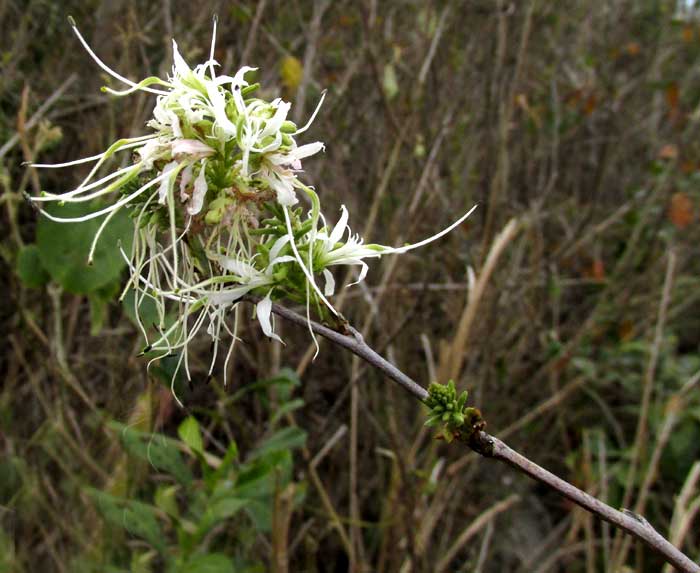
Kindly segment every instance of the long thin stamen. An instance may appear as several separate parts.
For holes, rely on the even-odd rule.
[[[322,93],[322,96],[314,111],[312,115],[305,125],[301,128],[296,131],[294,135],[305,132],[310,127],[322,105],[326,95],[325,89]]]
[[[210,50],[209,64],[210,70],[211,79],[215,80],[214,58],[216,39],[217,30],[218,16],[214,14],[213,21],[213,25],[212,38]]]
[[[129,165],[131,166],[123,168],[108,175],[95,182],[92,183],[81,188],[77,188],[68,192],[62,194],[46,193],[44,195],[37,197],[31,197],[31,200],[35,202],[49,202],[53,201],[70,202],[69,200],[76,195],[81,193],[101,186],[107,182],[112,180],[124,174],[140,169],[140,166]],[[92,194],[89,198],[93,198]]]
[[[126,78],[110,68],[95,54],[81,34],[78,29],[74,19],[69,16],[69,21],[74,32],[85,49],[88,53],[98,65],[101,68],[107,73],[113,77],[133,87],[137,85],[136,83]],[[169,92],[161,90],[157,90],[147,87],[140,88],[144,91],[158,95],[168,95]]]
[[[148,189],[156,184],[171,174],[167,172],[158,176],[138,189],[138,190],[114,204],[98,211],[83,216],[72,218],[68,218],[56,217],[52,215],[44,210],[39,211],[45,216],[51,220],[57,222],[81,222],[93,219],[119,209],[140,195]]]
[[[291,225],[291,221],[289,215],[288,208],[283,205],[283,211],[285,216],[285,220],[288,232],[290,236],[290,245],[299,265],[307,279],[318,296],[331,311],[334,315],[338,316],[338,313],[320,290],[316,284],[313,276],[307,268],[303,261],[295,244],[294,235]]]
[[[389,254],[393,253],[400,254],[422,247],[439,239],[449,233],[467,219],[474,211],[478,206],[478,204],[473,206],[468,212],[448,227],[436,234],[417,243],[398,248],[392,248],[386,253]]]
[[[116,151],[120,151],[140,146],[142,145],[144,141],[158,137],[158,134],[153,134],[134,138],[129,138],[125,140],[120,140],[116,142],[105,151],[96,155],[68,162],[55,164],[42,164],[30,162],[26,165],[36,168],[48,169],[61,168],[87,163],[101,159],[108,153],[111,155],[110,150],[121,141],[126,141],[130,142],[120,146]]]

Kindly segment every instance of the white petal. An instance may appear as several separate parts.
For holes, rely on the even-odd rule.
[[[184,202],[189,199],[189,195],[187,193],[187,187],[192,180],[193,174],[193,166],[194,165],[190,164],[183,170],[180,182],[180,199]]]
[[[298,202],[293,186],[290,181],[291,178],[286,177],[284,178],[280,177],[276,172],[273,176],[263,177],[268,183],[275,190],[278,203],[283,206],[291,206]]]
[[[278,341],[282,342],[281,338],[273,332],[271,321],[272,304],[271,297],[271,289],[262,300],[258,302],[256,306],[257,318],[265,335]]]
[[[265,128],[261,134],[261,137],[265,137],[274,133],[278,132],[286,118],[291,105],[292,104],[282,101],[280,101],[273,117],[267,120]]]
[[[206,161],[203,161],[198,175],[194,183],[194,189],[192,199],[187,208],[188,215],[196,215],[201,211],[208,188],[206,181]]]
[[[172,176],[168,176],[169,173],[175,169],[179,164],[175,161],[171,161],[165,165],[162,173],[164,176],[160,183],[159,190],[159,197],[158,202],[161,204],[165,204],[169,190],[172,185]]]
[[[270,251],[270,260],[276,259],[279,254],[284,246],[288,243],[290,239],[289,235],[284,235],[278,239],[273,245]]]
[[[347,226],[349,215],[346,208],[343,204],[341,207],[341,215],[340,219],[333,229],[330,236],[329,241],[331,248],[337,243],[341,240]]]
[[[296,261],[295,257],[291,255],[286,255],[284,256],[278,257],[274,259],[273,258],[265,271],[269,273],[272,269],[274,265],[286,262],[291,262]]]
[[[324,296],[332,296],[335,291],[335,280],[333,275],[328,269],[324,269],[323,274],[326,280],[324,291]]]
[[[306,144],[299,147],[292,151],[293,155],[298,159],[302,159],[308,157],[317,153],[320,151],[325,149],[324,143],[320,142],[314,142],[312,143]]]
[[[176,113],[171,110],[167,112],[170,121],[174,136],[178,138],[182,138],[183,136],[182,130],[180,124],[179,118]]]
[[[220,293],[216,293],[209,295],[209,300],[213,305],[225,306],[237,300],[254,288],[255,286],[244,285],[242,286],[225,290]]]
[[[252,265],[237,259],[230,257],[222,257],[224,256],[218,258],[219,264],[226,270],[246,279],[251,279],[260,273]]]
[[[178,76],[185,76],[191,72],[191,70],[185,61],[180,54],[176,42],[173,38],[173,54],[174,66]]]
[[[212,82],[207,82],[206,85],[207,93],[212,105],[217,126],[222,129],[225,135],[229,137],[236,135],[236,127],[227,116],[225,107],[226,107],[225,97],[216,85]]]
[[[359,283],[363,281],[365,278],[368,272],[369,268],[367,264],[361,261],[359,261],[355,263],[351,263],[349,264],[361,265],[361,269],[359,277],[358,280],[348,284],[348,286],[351,286]]]

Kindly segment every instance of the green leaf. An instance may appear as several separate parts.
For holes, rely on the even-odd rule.
[[[235,441],[231,441],[225,454],[219,465],[211,476],[211,480],[210,485],[213,487],[216,483],[227,475],[233,464],[238,458],[239,453],[237,445]]]
[[[29,288],[40,288],[50,280],[50,276],[42,264],[40,258],[39,249],[35,244],[25,245],[19,252],[16,263],[16,272],[22,283]]]
[[[94,294],[89,294],[88,296],[90,312],[90,318],[91,322],[90,333],[93,336],[97,335],[102,329],[106,321],[108,304],[101,296]]]
[[[292,456],[289,450],[275,452],[244,465],[237,477],[234,489],[235,495],[240,498],[251,499],[270,499],[276,487],[283,487],[291,480],[292,470]]]
[[[232,561],[225,555],[218,553],[211,553],[209,554],[200,554],[192,556],[187,562],[177,569],[177,573],[234,573],[234,567]]]
[[[304,406],[304,399],[295,399],[288,402],[284,403],[276,410],[271,418],[269,423],[271,427],[276,426],[279,421],[287,414]]]
[[[245,507],[249,500],[232,497],[227,497],[215,501],[210,505],[210,509],[214,517],[218,522],[229,518],[236,514],[240,510]]]
[[[166,541],[156,517],[156,513],[154,508],[141,502],[122,499],[101,491],[90,488],[88,492],[96,502],[99,511],[107,522],[118,527],[124,528],[130,534],[145,540],[161,553],[165,552],[166,546]]]
[[[109,422],[108,426],[117,432],[124,447],[129,454],[144,460],[159,470],[167,472],[183,485],[190,485],[193,480],[192,473],[183,460],[176,442],[160,434],[153,434],[143,433],[115,422]]]
[[[201,539],[215,526],[223,521],[229,519],[251,503],[251,499],[245,499],[236,497],[227,492],[227,496],[211,500],[208,506],[204,512],[197,526],[195,537],[197,539]]]
[[[134,290],[130,288],[126,293],[122,301],[122,306],[127,317],[131,320],[134,325],[138,325],[137,314],[143,327],[148,331],[155,332],[155,325],[160,325],[161,319],[155,301],[149,296],[144,296],[143,293],[139,293],[138,308],[136,306],[136,299]],[[161,326],[163,330],[167,330],[174,322],[176,318],[176,312],[170,312],[165,315]]]
[[[255,382],[246,386],[234,394],[231,400],[233,402],[249,392],[256,391],[272,387],[277,389],[280,400],[285,401],[289,400],[295,387],[301,384],[299,377],[294,370],[287,368],[282,368],[276,376],[263,380]]]
[[[101,217],[78,223],[60,223],[52,221],[45,217],[39,218],[36,241],[41,263],[51,277],[67,291],[80,294],[90,293],[118,278],[125,264],[118,247],[120,243],[126,252],[130,251],[133,234],[133,223],[123,208],[107,225],[96,247],[93,266],[88,266],[87,259],[92,241],[105,217]],[[46,210],[53,215],[61,217],[76,217],[98,210],[105,205],[98,203],[69,203],[64,206],[53,204],[47,205]]]
[[[204,451],[203,442],[199,425],[197,421],[193,416],[188,416],[180,425],[178,429],[178,434],[182,440],[184,442],[189,446],[192,451],[198,454],[203,454]]]
[[[274,452],[290,450],[296,448],[302,447],[305,443],[308,434],[303,430],[297,427],[288,427],[276,432],[266,440],[250,455],[249,459],[253,460],[267,455],[268,454]]]
[[[179,487],[175,485],[171,486],[164,486],[162,485],[157,488],[154,498],[155,505],[161,510],[172,517],[179,518],[179,510],[176,497]]]
[[[132,573],[152,573],[152,562],[157,555],[157,553],[153,551],[149,551],[144,553],[139,553],[135,552],[132,557],[129,571]]]

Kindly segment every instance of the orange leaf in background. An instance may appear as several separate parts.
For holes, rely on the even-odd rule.
[[[660,150],[658,156],[661,159],[672,160],[677,158],[679,153],[676,145],[672,144],[665,144]]]
[[[688,174],[693,173],[693,172],[698,170],[698,166],[692,161],[683,161],[680,166],[681,170],[684,174]]]
[[[666,101],[668,105],[672,112],[677,112],[679,107],[679,88],[677,82],[673,82],[667,86],[666,91]]]
[[[695,31],[693,26],[689,25],[685,25],[682,30],[682,38],[685,43],[692,43],[694,39],[695,35]]]
[[[598,103],[598,99],[595,93],[591,93],[586,99],[583,105],[583,110],[586,115],[590,115],[594,112],[596,108]]]
[[[693,208],[693,203],[686,193],[678,192],[672,195],[668,212],[668,216],[673,225],[679,229],[684,229],[692,222],[694,217]]]
[[[637,42],[630,42],[625,46],[625,50],[628,55],[632,56],[636,56],[640,54],[641,50],[641,45]]]
[[[630,341],[633,337],[634,331],[634,326],[632,321],[628,319],[621,321],[618,327],[618,334],[621,341],[626,342]]]
[[[602,260],[597,258],[593,260],[591,271],[591,277],[596,280],[601,281],[605,279],[605,271],[604,264]]]

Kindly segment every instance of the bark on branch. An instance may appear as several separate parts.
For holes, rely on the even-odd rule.
[[[700,573],[700,566],[683,553],[660,534],[643,517],[625,509],[621,511],[615,509],[553,474],[512,449],[499,439],[483,431],[477,431],[466,442],[471,449],[483,456],[505,462],[517,470],[546,485],[592,514],[625,531],[645,543],[649,548],[682,573]],[[372,349],[364,340],[360,333],[347,323],[342,324],[344,332],[339,332],[313,321],[309,323],[306,317],[278,304],[273,304],[272,311],[281,318],[305,328],[311,328],[315,333],[352,352],[383,373],[391,380],[402,387],[420,401],[424,401],[428,396],[428,392],[408,376]],[[255,303],[257,299],[251,296],[245,296],[244,301]]]

